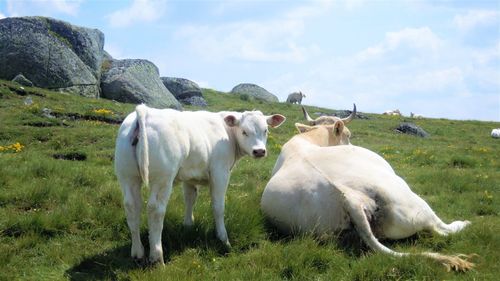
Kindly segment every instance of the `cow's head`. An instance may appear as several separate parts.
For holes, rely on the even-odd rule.
[[[231,114],[224,117],[225,123],[234,130],[236,139],[239,147],[241,151],[248,155],[258,158],[264,157],[267,153],[266,149],[266,145],[268,134],[268,126],[275,128],[281,125],[286,119],[283,115],[277,114],[266,116],[261,111],[251,111],[249,112],[243,112],[241,115]]]
[[[300,134],[306,133],[308,141],[320,146],[346,145],[350,144],[350,138],[351,134],[348,128],[344,124],[342,120],[338,120],[333,124],[325,125],[321,125],[311,126],[299,123],[294,123]]]
[[[309,115],[304,107],[302,105],[302,110],[305,118],[311,126],[320,125],[332,125],[336,123],[334,122],[341,121],[346,125],[347,124],[355,118],[357,112],[356,109],[356,105],[354,104],[353,110],[349,116],[345,118],[341,118],[334,116],[321,116],[315,119],[312,119]]]

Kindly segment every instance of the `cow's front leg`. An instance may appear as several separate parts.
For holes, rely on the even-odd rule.
[[[161,237],[162,233],[164,218],[167,206],[172,190],[173,180],[169,179],[151,184],[151,191],[147,206],[148,208],[148,219],[149,235],[150,251],[149,260],[151,264],[159,263],[162,264],[164,263]]]
[[[198,194],[198,190],[196,186],[185,182],[183,184],[185,207],[184,225],[187,226],[192,226],[194,222],[193,210]]]
[[[213,214],[215,221],[217,237],[228,247],[231,246],[229,242],[227,232],[225,227],[224,218],[225,198],[225,194],[227,189],[229,178],[229,169],[225,170],[218,170],[211,173],[211,178],[210,180],[211,184],[210,189]]]

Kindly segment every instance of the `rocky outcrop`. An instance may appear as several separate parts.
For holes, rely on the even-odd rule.
[[[230,93],[240,95],[246,95],[246,96],[254,98],[254,99],[269,102],[278,102],[278,98],[274,95],[258,85],[246,83],[243,83],[236,86],[232,89]]]
[[[0,20],[0,69],[0,78],[10,80],[14,78],[17,74],[21,73],[37,87],[66,91],[89,97],[100,97],[99,81],[101,74],[101,67],[103,54],[104,36],[100,30],[75,26],[65,22],[45,17],[20,17],[18,18],[5,18]]]
[[[33,83],[29,80],[23,75],[21,74],[17,74],[12,80],[12,81],[24,86],[33,87]]]
[[[401,133],[408,134],[420,137],[425,138],[430,136],[427,132],[420,127],[412,123],[404,122],[403,121],[395,130],[396,132]]]
[[[184,104],[205,107],[207,106],[206,100],[204,98],[200,87],[194,82],[184,78],[165,77],[161,77],[161,79],[166,88],[171,92],[178,101]]]
[[[196,96],[192,96],[192,97],[185,99],[180,100],[181,103],[188,105],[196,106],[201,107],[207,107],[208,105],[206,101],[203,97]]]
[[[107,60],[103,65],[103,74],[101,80],[102,97],[122,102],[135,103],[144,103],[151,107],[162,108],[168,108],[182,109],[180,104],[162,82],[159,76],[158,68],[152,63],[146,60],[134,59],[127,59],[123,60]]]
[[[173,95],[179,100],[186,99],[193,96],[203,96],[200,87],[194,82],[184,78],[165,77],[161,77],[162,82]]]

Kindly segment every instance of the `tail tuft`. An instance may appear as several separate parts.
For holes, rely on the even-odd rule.
[[[435,260],[440,263],[445,267],[448,272],[452,270],[459,272],[465,272],[470,270],[474,268],[475,264],[468,260],[474,257],[478,257],[478,255],[476,254],[464,255],[466,254],[450,255],[443,255],[438,253],[434,253],[426,252],[427,253],[422,253],[422,255],[430,258]]]

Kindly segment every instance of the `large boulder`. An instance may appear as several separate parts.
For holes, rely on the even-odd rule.
[[[246,95],[255,99],[264,101],[269,102],[278,102],[278,98],[276,96],[269,92],[265,89],[257,85],[248,83],[241,83],[243,84],[239,84],[232,89],[230,93],[240,95]]]
[[[162,81],[165,86],[174,96],[178,101],[184,104],[205,107],[207,106],[206,100],[204,99],[201,88],[194,82],[190,80],[184,78],[166,77],[160,77]]]
[[[160,77],[163,83],[168,90],[179,100],[186,99],[195,96],[202,96],[202,92],[199,86],[194,82],[184,78],[164,77]]]
[[[89,97],[99,97],[99,83],[103,53],[104,37],[102,31],[72,25],[66,22],[44,17],[8,17],[0,20],[0,78],[10,80],[14,78],[20,72],[36,86],[50,89],[66,91]]]
[[[424,138],[426,138],[430,136],[429,133],[428,133],[420,127],[412,123],[406,122],[402,122],[395,130],[396,132],[401,133],[408,134]]]
[[[159,76],[158,68],[150,61],[138,59],[127,59],[123,60],[106,60],[103,64],[103,74],[101,80],[102,97],[122,102],[133,103],[137,104],[144,103],[151,107],[162,108],[168,108],[182,109],[180,104],[162,82]]]
[[[33,87],[33,83],[23,75],[21,73],[17,75],[12,79],[12,81],[24,86]]]

